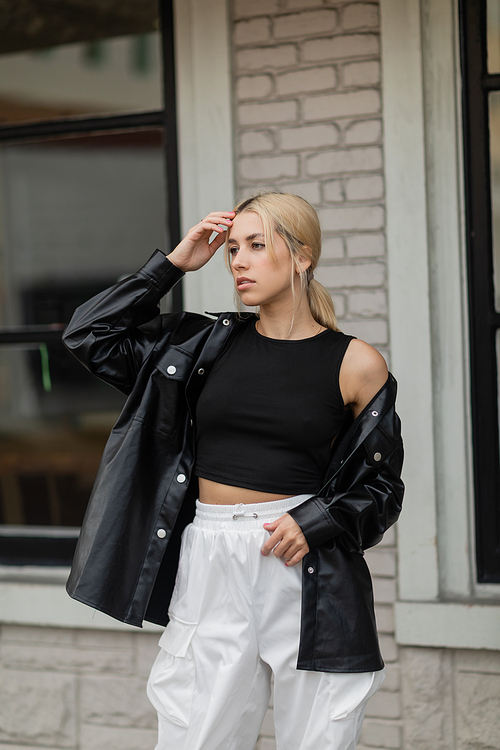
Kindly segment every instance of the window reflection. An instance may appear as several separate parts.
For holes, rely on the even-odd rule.
[[[68,322],[76,306],[141,266],[156,247],[165,247],[165,203],[161,135],[156,129],[143,131],[90,136],[3,147],[0,152],[0,329],[38,325],[60,327]],[[0,345],[0,524],[80,526],[107,435],[123,403],[123,395],[87,373],[57,339],[43,341]]]
[[[145,34],[69,44],[37,51],[27,51],[0,55],[0,123],[7,123],[61,118],[66,116],[119,113],[162,109],[160,37],[158,31]]]

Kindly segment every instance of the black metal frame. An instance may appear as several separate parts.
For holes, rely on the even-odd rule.
[[[108,131],[122,131],[156,126],[163,129],[167,204],[166,216],[170,246],[174,247],[180,241],[180,222],[175,81],[175,46],[172,0],[158,0],[162,43],[164,106],[162,110],[118,115],[64,118],[0,126],[0,143],[19,143],[82,133],[90,134]],[[76,542],[75,533],[52,535],[49,530],[45,537],[41,528],[39,535],[31,533],[23,535],[21,528],[17,536],[3,535],[0,526],[0,563],[66,565],[70,563]],[[7,329],[0,327],[0,345],[49,343],[60,342],[62,331],[47,326],[20,326]],[[183,302],[182,285],[177,283],[172,293],[172,310],[182,311]]]
[[[466,225],[470,331],[472,432],[474,471],[477,578],[479,582],[500,583],[500,458],[496,337],[500,325],[500,313],[496,312],[493,269],[488,102],[489,92],[500,90],[500,75],[487,73],[486,20],[486,0],[460,0],[460,29],[463,87],[463,101]]]

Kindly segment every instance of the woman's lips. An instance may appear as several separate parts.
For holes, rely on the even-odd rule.
[[[237,289],[239,290],[243,290],[250,287],[251,286],[255,283],[254,281],[243,277],[237,279]]]

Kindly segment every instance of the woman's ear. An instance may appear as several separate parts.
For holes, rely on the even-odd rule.
[[[310,247],[306,245],[302,246],[303,250],[300,251],[298,256],[295,257],[295,265],[297,273],[305,273],[307,269],[311,266],[311,257],[312,251]]]

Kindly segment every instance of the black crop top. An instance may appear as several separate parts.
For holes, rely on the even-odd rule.
[[[242,326],[216,361],[200,395],[196,411],[197,458],[194,472],[198,476],[224,484],[266,492],[285,494],[315,493],[320,489],[330,456],[332,440],[340,430],[345,412],[339,385],[340,366],[351,337],[328,329],[313,337],[299,340],[272,339],[257,333],[253,320]]]

